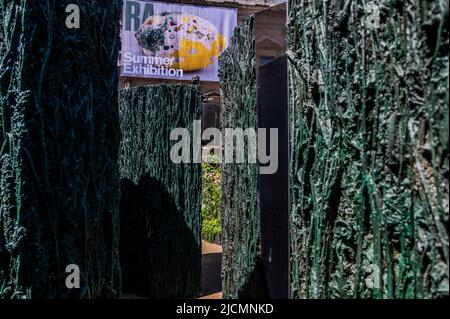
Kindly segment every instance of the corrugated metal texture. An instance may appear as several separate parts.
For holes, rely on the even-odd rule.
[[[72,2],[67,0],[39,1],[0,1],[0,109],[1,113],[0,132],[0,193],[0,298],[29,298],[110,297],[118,292],[120,284],[120,272],[118,256],[119,222],[119,172],[117,163],[120,137],[117,96],[117,68],[121,1],[83,1],[79,3],[81,20],[81,29],[68,29],[65,23],[65,8]],[[79,265],[81,273],[81,289],[68,290],[65,285],[67,264]]]
[[[448,295],[448,199],[449,195],[448,126],[448,4],[433,0],[400,1],[308,1],[290,0],[289,5],[288,33],[290,66],[292,269],[292,297],[297,298],[427,298]]]
[[[193,85],[156,85],[120,90],[120,119],[122,134],[120,153],[120,165],[122,198],[120,210],[121,220],[121,237],[120,250],[124,292],[133,293],[154,298],[184,298],[198,296],[200,291],[201,244],[201,165],[188,163],[176,164],[171,161],[170,150],[177,141],[170,141],[170,132],[176,128],[187,128],[192,138],[193,132],[193,121],[201,119],[202,106],[200,89]],[[192,160],[192,143],[190,152]]]
[[[222,237],[223,249],[222,275],[223,281],[223,292],[225,298],[255,298],[263,296],[263,287],[260,244],[260,222],[258,192],[258,165],[245,163],[224,163],[222,167],[222,223],[223,233]],[[222,122],[223,138],[227,128],[240,128],[244,130],[248,128],[257,128],[256,91],[256,71],[255,54],[254,19],[252,15],[243,25],[236,28],[229,47],[221,56],[219,61],[220,67],[219,73],[222,95]],[[247,158],[247,148],[244,156]]]

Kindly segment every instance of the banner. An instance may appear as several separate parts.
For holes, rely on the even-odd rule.
[[[138,1],[124,0],[122,28],[121,75],[127,77],[138,77],[183,80],[190,80],[197,76],[203,81],[218,81],[218,57],[227,47],[234,29],[237,23],[237,9],[205,6],[200,6],[158,2],[154,1]]]

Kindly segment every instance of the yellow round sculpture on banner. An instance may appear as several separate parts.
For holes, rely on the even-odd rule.
[[[226,41],[223,35],[219,33],[215,26],[209,21],[194,15],[175,13],[162,13],[164,14],[154,15],[146,19],[140,28],[136,33],[136,38],[145,55],[149,56],[165,58],[173,58],[173,63],[170,68],[177,68],[189,72],[203,69],[214,62],[219,56],[226,46]]]

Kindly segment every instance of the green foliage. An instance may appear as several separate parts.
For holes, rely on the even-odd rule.
[[[222,232],[221,225],[221,216],[220,212],[221,208],[221,176],[220,165],[216,163],[203,163],[202,166],[202,234],[205,239],[210,242],[214,242],[217,236],[221,236]]]

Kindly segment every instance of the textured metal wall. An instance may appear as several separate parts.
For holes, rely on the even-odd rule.
[[[258,165],[245,163],[239,164],[230,163],[222,165],[222,223],[223,233],[222,237],[223,249],[222,275],[223,279],[223,292],[225,298],[257,298],[263,295],[262,267],[260,245],[260,222],[258,192]],[[236,28],[230,46],[219,58],[220,68],[219,75],[222,94],[222,123],[223,137],[225,128],[257,128],[256,91],[256,73],[254,31],[254,19],[252,15],[244,24]],[[247,159],[247,148],[243,157]]]
[[[290,67],[291,147],[292,296],[296,298],[426,298],[448,295],[448,216],[449,212],[448,103],[448,3],[430,0],[384,1],[311,1],[290,0],[288,32]]]
[[[177,141],[170,141],[170,132],[175,128],[187,128],[193,138],[193,121],[201,119],[202,105],[199,87],[192,85],[157,85],[120,90],[120,122],[122,133],[120,156],[121,189],[122,193],[120,208],[121,224],[120,253],[123,281],[123,291],[153,298],[185,298],[199,296],[200,290],[201,244],[201,164],[174,164],[170,157],[170,149]]]
[[[1,0],[0,5],[0,167],[0,298],[27,298],[105,297],[117,294],[120,284],[120,273],[118,255],[118,238],[119,172],[117,163],[120,137],[117,97],[117,66],[121,1],[80,1],[81,29],[68,29],[65,24],[65,7],[73,1],[65,0],[33,1],[19,0]],[[81,272],[81,289],[68,290],[65,285],[67,264],[78,264]]]

